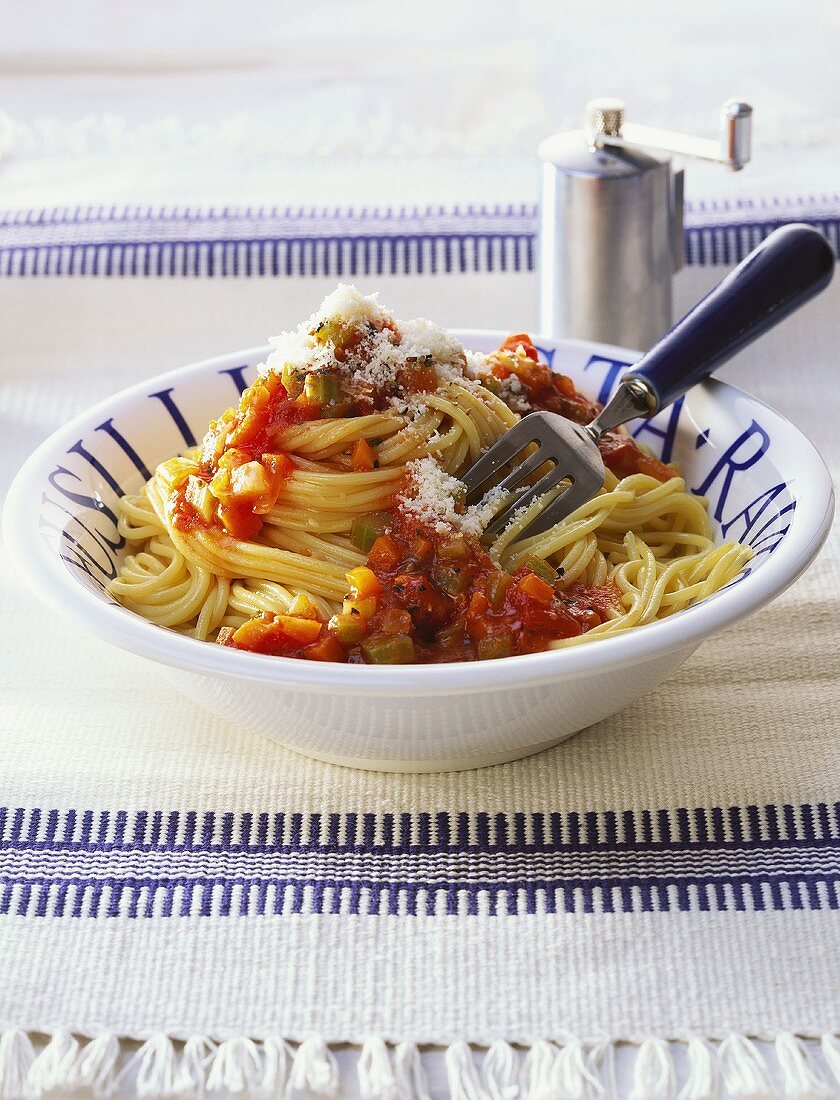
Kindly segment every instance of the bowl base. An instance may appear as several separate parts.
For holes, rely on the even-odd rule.
[[[494,753],[484,753],[468,757],[456,757],[413,761],[401,759],[387,759],[363,758],[318,752],[306,752],[299,748],[278,742],[289,750],[324,763],[360,770],[391,773],[412,774],[425,774],[474,770],[512,762],[547,750],[574,736],[577,730],[546,741]]]

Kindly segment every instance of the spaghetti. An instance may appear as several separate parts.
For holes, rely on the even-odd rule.
[[[469,351],[428,321],[401,322],[352,287],[340,286],[306,324],[277,338],[257,381],[243,393],[240,404],[213,422],[201,446],[160,464],[140,493],[121,500],[119,528],[132,549],[110,591],[126,608],[163,627],[240,649],[303,659],[377,663],[437,662],[502,657],[588,642],[670,616],[720,589],[739,573],[752,552],[740,544],[714,545],[704,500],[689,493],[678,468],[661,463],[622,432],[610,433],[601,443],[607,474],[601,493],[551,530],[528,538],[527,527],[545,501],[523,508],[499,535],[489,540],[484,529],[510,498],[492,488],[478,507],[465,508],[458,477],[528,409],[545,408],[586,423],[598,410],[564,377],[548,370],[527,335],[514,335],[489,357]]]

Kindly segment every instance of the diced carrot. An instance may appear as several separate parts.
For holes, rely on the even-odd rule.
[[[518,586],[520,591],[541,603],[546,604],[550,603],[554,596],[554,588],[544,580],[533,573],[528,573],[518,581]]]
[[[351,595],[356,598],[363,599],[369,597],[378,597],[382,590],[380,582],[373,571],[365,566],[360,566],[351,570],[345,575],[351,590]]]
[[[467,632],[475,642],[486,635],[490,625],[490,621],[487,617],[487,613],[490,608],[490,602],[484,593],[476,591],[472,596],[467,609],[466,620]]]
[[[259,617],[247,621],[235,630],[228,644],[232,643],[237,646],[248,649],[258,648],[263,641],[270,635],[276,632],[276,625],[266,618]]]
[[[404,552],[397,541],[388,535],[381,535],[376,538],[368,554],[368,562],[372,567],[382,570],[389,570],[394,568],[403,560]]]
[[[276,617],[284,633],[289,637],[303,645],[311,643],[317,640],[321,632],[322,625],[320,621],[281,614]]]
[[[568,398],[574,398],[578,396],[576,388],[571,378],[559,373],[555,373],[552,380],[555,389],[564,396]]]
[[[430,392],[436,390],[440,383],[439,375],[433,362],[422,361],[412,365],[408,365],[399,371],[397,379],[398,384],[408,393]]]
[[[307,659],[325,662],[345,662],[347,658],[347,652],[338,640],[331,635],[327,634],[320,640],[306,647],[302,652],[302,656]]]
[[[368,443],[365,439],[360,439],[354,444],[351,455],[351,461],[353,469],[357,471],[370,471],[374,469],[375,465],[375,456],[373,451]]]

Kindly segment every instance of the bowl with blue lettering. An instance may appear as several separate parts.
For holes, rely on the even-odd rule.
[[[127,675],[148,677],[150,690],[160,690],[165,677],[211,712],[307,755],[346,766],[407,772],[465,769],[509,761],[555,745],[654,691],[705,640],[759,610],[791,584],[814,559],[829,530],[833,512],[832,481],[820,457],[806,437],[781,414],[729,383],[707,380],[652,419],[632,423],[629,429],[663,461],[678,463],[689,491],[707,498],[714,539],[748,544],[753,556],[737,577],[715,594],[669,616],[587,644],[486,661],[396,665],[348,664],[268,656],[203,641],[152,623],[119,605],[108,590],[129,550],[117,525],[117,502],[123,494],[136,492],[158,464],[200,442],[208,426],[255,379],[269,348],[259,347],[215,358],[163,374],[101,402],[55,432],[25,463],[9,491],[2,526],[11,560],[38,597],[80,629],[149,660],[147,666],[127,665]],[[593,343],[535,338],[542,359],[590,398],[605,403],[638,353]],[[468,348],[489,352],[498,347],[504,333],[460,330],[453,334]]]

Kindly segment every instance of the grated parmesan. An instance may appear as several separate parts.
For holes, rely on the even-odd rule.
[[[499,380],[499,396],[511,410],[523,415],[531,410],[531,405],[526,395],[526,391],[520,379],[514,373],[506,378]]]
[[[465,350],[466,370],[467,375],[472,378],[479,378],[490,369],[489,356],[484,353],[470,350]]]
[[[464,485],[460,480],[447,473],[434,458],[428,457],[409,462],[406,467],[411,479],[411,490],[397,498],[402,509],[433,529],[437,535],[443,535],[456,530],[479,539],[508,494],[498,486],[490,490],[479,503],[459,512],[457,506],[464,497]]]
[[[340,375],[347,390],[360,394],[385,391],[394,386],[398,372],[409,362],[431,357],[441,382],[465,378],[466,353],[460,343],[439,326],[423,317],[401,322],[380,305],[376,293],[365,297],[352,285],[340,284],[321,304],[308,321],[271,339],[272,349],[260,373],[279,372],[289,366],[300,372],[328,369]],[[366,330],[352,353],[338,361],[333,342],[319,343],[313,334],[317,328],[339,318],[351,329]]]

